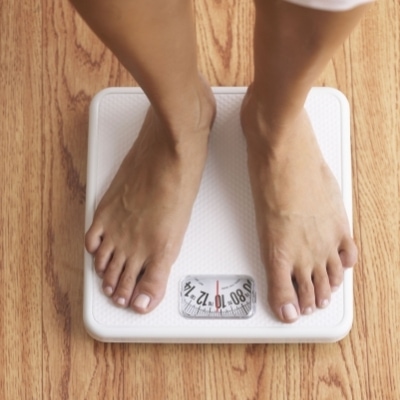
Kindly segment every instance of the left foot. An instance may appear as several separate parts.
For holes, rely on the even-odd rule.
[[[343,268],[353,266],[357,258],[357,249],[352,239],[347,218],[338,184],[324,160],[318,145],[308,116],[305,109],[298,115],[279,124],[269,121],[248,93],[242,107],[242,124],[248,147],[248,166],[255,207],[262,259],[266,269],[268,284],[268,297],[271,308],[277,317],[284,322],[294,322],[302,314],[310,314],[317,308],[324,308],[329,304],[332,291],[336,290],[343,280]]]

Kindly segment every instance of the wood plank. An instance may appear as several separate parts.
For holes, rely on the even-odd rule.
[[[356,298],[356,309],[362,318],[360,325],[364,328],[363,335],[366,345],[364,353],[365,372],[364,377],[369,398],[397,398],[400,393],[400,375],[397,366],[400,360],[399,344],[400,338],[396,331],[399,321],[400,297],[399,299],[400,281],[398,272],[399,258],[399,124],[400,109],[399,105],[400,71],[399,47],[400,23],[399,25],[400,5],[395,1],[377,3],[367,16],[359,33],[358,43],[353,48],[354,58],[358,60],[357,71],[353,76],[355,89],[354,106],[364,111],[355,115],[355,154],[357,165],[357,203],[360,232],[361,263],[357,269],[357,283],[361,286],[364,293],[362,299]]]
[[[98,343],[91,339],[84,330],[82,319],[84,210],[86,175],[86,163],[89,102],[96,92],[109,85],[132,84],[132,80],[111,54],[89,30],[67,1],[45,1],[46,18],[43,24],[44,60],[43,84],[44,88],[43,107],[43,160],[45,172],[43,191],[43,235],[45,239],[43,248],[45,273],[43,278],[44,376],[43,391],[48,399],[121,399],[124,390],[123,363],[123,346]]]
[[[195,8],[200,71],[205,74],[211,85],[218,86],[246,86],[250,84],[253,74],[253,56],[252,45],[253,39],[254,9],[252,0],[227,0],[223,1],[204,1],[194,2]]]
[[[284,358],[285,352],[285,346],[267,345],[207,345],[207,358],[206,362],[207,368],[207,399],[233,399],[237,400],[242,399],[253,399],[272,398],[282,400],[286,398],[287,370],[287,365]]]
[[[0,136],[1,140],[0,151],[0,338],[0,398],[5,399],[21,398],[32,399],[41,398],[42,355],[41,340],[42,328],[41,323],[42,315],[41,308],[42,296],[41,277],[42,271],[41,238],[41,159],[40,155],[41,135],[41,5],[3,0],[0,4]],[[30,21],[31,14],[36,16]],[[14,21],[21,21],[17,25]]]
[[[204,377],[204,365],[203,360],[204,346],[192,344],[188,345],[182,344],[134,344],[126,347],[124,368],[125,374],[125,388],[124,399],[128,400],[134,398],[140,400],[152,398],[168,399],[172,400],[177,399],[206,399],[205,392],[206,383]]]

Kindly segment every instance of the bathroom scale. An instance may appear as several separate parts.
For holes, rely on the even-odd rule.
[[[279,322],[268,307],[266,275],[261,261],[252,199],[247,170],[246,144],[241,130],[240,109],[246,87],[222,87],[213,89],[216,98],[218,113],[210,136],[208,157],[201,184],[180,254],[172,268],[164,299],[155,310],[145,315],[137,314],[133,310],[118,308],[102,293],[101,280],[95,273],[92,256],[86,252],[84,259],[84,323],[89,334],[98,340],[109,342],[244,343],[334,342],[342,339],[351,329],[353,317],[353,283],[352,268],[345,271],[343,284],[332,296],[330,305],[325,309],[317,309],[313,314],[300,317],[295,323],[287,324]],[[86,230],[90,226],[96,207],[110,183],[125,155],[137,136],[149,105],[147,98],[139,88],[108,88],[98,93],[92,101],[90,109],[86,211]],[[340,186],[350,222],[352,221],[352,201],[349,103],[342,93],[332,88],[313,88],[307,97],[306,105],[323,154]]]

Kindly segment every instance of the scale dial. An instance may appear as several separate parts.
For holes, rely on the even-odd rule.
[[[252,277],[245,275],[191,275],[186,277],[181,281],[180,296],[180,312],[184,317],[191,318],[215,318],[224,319],[249,318],[255,313],[256,300],[255,283]]]

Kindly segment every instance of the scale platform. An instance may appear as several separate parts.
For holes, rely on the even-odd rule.
[[[331,303],[327,308],[302,317],[292,325],[278,322],[268,307],[265,271],[260,259],[251,192],[247,175],[246,146],[240,127],[239,110],[246,88],[213,88],[217,101],[218,113],[210,138],[208,158],[200,189],[180,254],[172,269],[165,297],[161,304],[150,314],[140,315],[129,309],[118,308],[102,293],[100,280],[95,273],[91,256],[85,252],[84,267],[84,320],[87,331],[97,340],[111,342],[239,343],[333,342],[342,339],[351,329],[353,317],[353,270],[346,270],[343,284],[332,296]],[[86,216],[86,230],[90,225],[95,209],[139,131],[150,102],[139,88],[108,88],[97,94],[92,102],[90,110]],[[351,157],[350,144],[350,118],[348,102],[342,92],[329,88],[313,88],[307,99],[306,105],[325,158],[339,183],[350,222],[352,218]],[[229,318],[219,318],[211,311],[221,311],[224,306],[233,310]],[[234,313],[242,299],[247,303],[252,302],[251,310],[243,306],[243,315]],[[210,297],[199,293],[211,292],[202,286],[205,282],[213,288]],[[226,296],[216,298],[224,289]],[[212,314],[213,318],[207,317],[207,310]],[[225,277],[228,283],[223,287]]]

